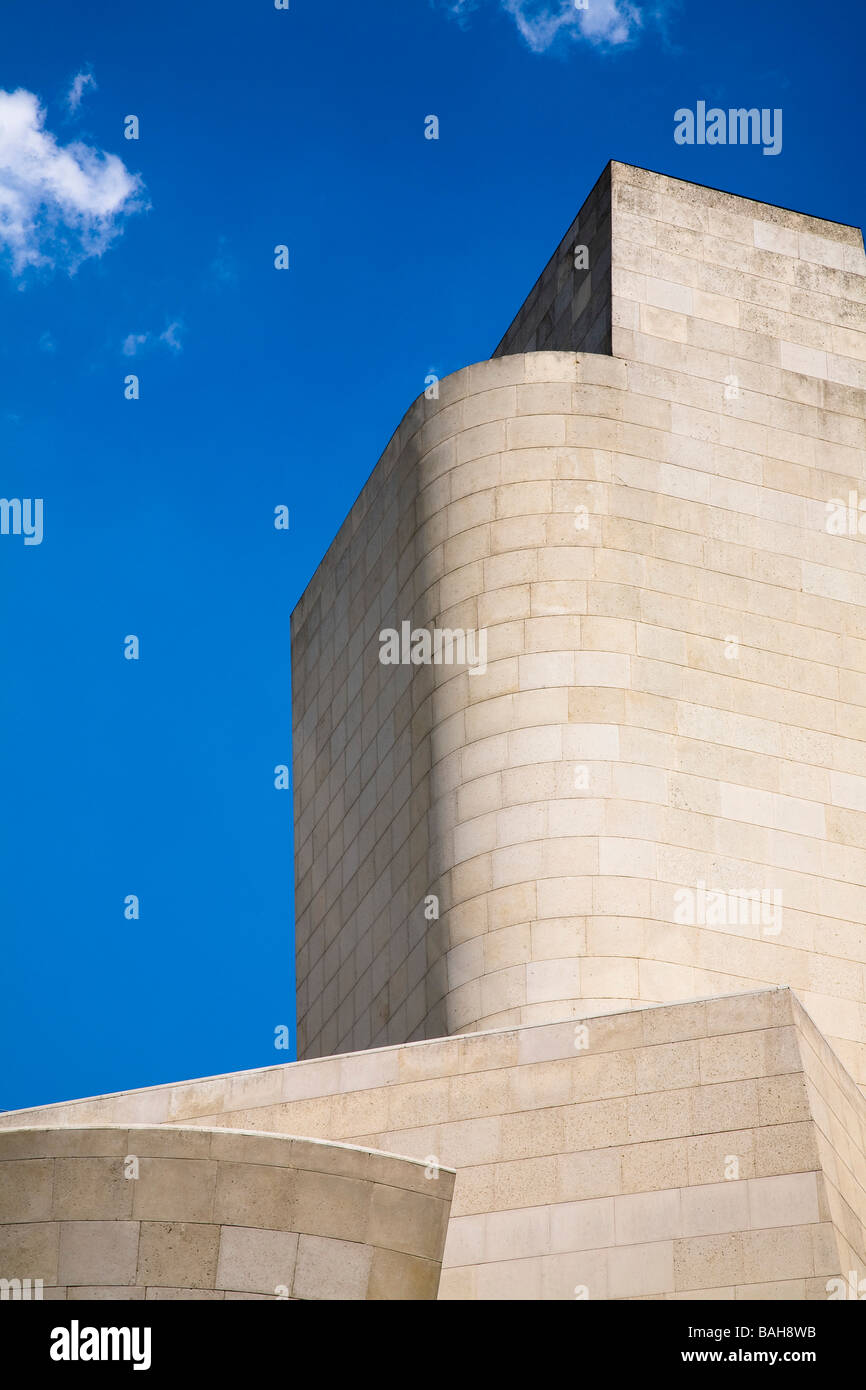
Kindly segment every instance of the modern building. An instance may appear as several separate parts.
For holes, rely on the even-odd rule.
[[[860,230],[613,162],[604,172],[491,359],[432,383],[407,412],[299,603],[292,619],[299,1062],[0,1115],[0,1262],[71,1296],[147,1296],[436,1297],[447,1299],[827,1299],[866,1273],[866,518],[866,260]],[[135,1154],[154,1165],[150,1190],[115,1174]],[[110,1222],[124,1227],[126,1263],[101,1262]],[[207,1255],[176,1251],[178,1221]]]

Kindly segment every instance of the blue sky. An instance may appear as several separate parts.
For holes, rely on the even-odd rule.
[[[294,1023],[291,793],[274,789],[274,766],[291,761],[289,618],[294,604],[423,379],[487,358],[610,157],[863,226],[862,10],[848,3],[714,6],[593,0],[584,14],[565,1],[291,0],[288,12],[265,0],[143,0],[139,6],[4,0],[0,55],[0,497],[44,500],[42,544],[0,534],[0,923],[3,935],[0,1109],[287,1061],[273,1030]],[[701,101],[783,109],[783,150],[675,145],[673,112]],[[440,140],[424,140],[426,115],[439,116]],[[290,530],[273,529],[277,505],[290,507]],[[140,637],[140,660],[124,659],[126,635]],[[289,246],[290,270],[273,268],[277,244]],[[127,115],[139,117],[139,140],[123,138]],[[127,375],[139,377],[139,400],[123,398]],[[128,894],[140,898],[139,920],[123,916]]]

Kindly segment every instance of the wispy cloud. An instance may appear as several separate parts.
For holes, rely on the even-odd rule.
[[[173,321],[168,326],[164,332],[159,335],[159,341],[163,343],[173,351],[178,352],[182,350],[182,345],[178,337],[178,333],[182,326],[179,321]]]
[[[527,46],[535,53],[545,52],[559,39],[566,41],[584,41],[596,46],[606,48],[618,47],[635,39],[642,28],[643,20],[641,6],[628,0],[586,0],[580,9],[574,0],[494,0],[506,14],[510,15]],[[448,11],[464,26],[470,14],[478,8],[482,0],[444,0]]]
[[[482,0],[446,0],[447,6],[450,12],[461,24],[465,23],[469,15],[477,9]]]
[[[148,342],[149,334],[136,334],[130,333],[124,340],[121,348],[123,355],[130,357],[136,356],[139,350]]]
[[[182,351],[182,344],[178,336],[184,325],[178,320],[172,320],[162,333],[157,334],[150,332],[128,334],[122,343],[121,350],[124,356],[134,357],[140,354],[144,349],[162,344],[174,353]]]
[[[56,350],[56,343],[50,331],[46,330],[41,335],[39,341],[39,347],[42,352],[49,353],[54,353]]]
[[[12,92],[0,90],[0,249],[17,277],[31,267],[64,268],[73,273],[85,258],[100,256],[122,229],[122,219],[143,207],[141,179],[129,172],[119,158],[77,141],[63,147],[45,127],[46,112],[35,95],[23,89]]]
[[[82,71],[75,76],[66,98],[68,110],[72,113],[77,112],[81,104],[84,92],[87,87],[91,87],[96,91],[97,85],[93,76],[90,72]]]
[[[237,283],[238,275],[235,261],[229,249],[227,238],[220,234],[217,245],[217,251],[209,267],[210,279],[216,284],[226,286],[232,286]]]

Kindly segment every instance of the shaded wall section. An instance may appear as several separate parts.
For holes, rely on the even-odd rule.
[[[614,166],[608,164],[495,351],[493,357],[533,351],[567,350],[606,354],[612,352],[611,255],[611,174]]]

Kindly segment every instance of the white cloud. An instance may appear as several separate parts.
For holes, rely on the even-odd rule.
[[[159,335],[159,340],[164,343],[171,349],[176,352],[182,350],[182,345],[177,335],[182,326],[178,321],[172,321],[163,333]]]
[[[629,0],[586,0],[585,8],[578,8],[574,0],[497,0],[502,9],[512,17],[520,34],[531,50],[536,53],[545,52],[561,35],[565,40],[577,41],[584,40],[599,47],[611,47],[623,44],[634,38],[642,26],[641,9]],[[449,10],[462,24],[478,5],[479,0],[447,0]]]
[[[39,347],[41,351],[48,353],[54,353],[56,350],[56,344],[50,331],[46,330],[41,335],[39,341]]]
[[[453,15],[460,21],[462,25],[469,13],[477,9],[481,0],[450,0],[448,8]]]
[[[589,7],[583,11],[578,11],[582,36],[594,43],[617,45],[624,43],[635,37],[642,26],[643,20],[640,8],[626,0],[589,0]]]
[[[175,320],[170,322],[166,329],[158,335],[150,332],[140,333],[131,333],[124,339],[121,349],[123,355],[130,357],[137,356],[144,347],[154,346],[161,343],[174,352],[180,352],[183,347],[178,335],[183,326],[180,321]]]
[[[122,346],[123,355],[131,357],[136,356],[139,349],[145,345],[150,335],[146,333],[144,334],[135,334],[129,333],[125,339]]]
[[[80,106],[85,88],[89,86],[96,90],[97,85],[91,73],[85,72],[79,72],[74,78],[67,97],[67,107],[71,113],[75,113]]]
[[[101,256],[113,238],[121,232],[122,219],[142,207],[142,186],[139,176],[131,174],[118,157],[77,141],[62,147],[45,127],[45,112],[35,95],[21,88],[14,92],[0,91],[0,252],[5,252],[17,277],[30,267],[54,268],[61,266],[73,273],[85,258]]]

